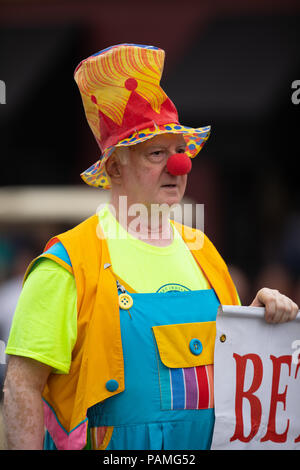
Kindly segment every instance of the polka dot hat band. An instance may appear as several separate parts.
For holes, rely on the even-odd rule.
[[[129,44],[120,44],[103,50],[82,61],[75,70],[74,77],[80,91],[87,120],[101,151],[101,158],[81,174],[82,179],[89,185],[106,189],[110,189],[110,182],[105,170],[105,163],[117,147],[134,145],[161,134],[167,133],[182,134],[187,145],[186,154],[191,158],[195,157],[199,152],[210,135],[210,127],[192,128],[179,124],[176,107],[159,85],[163,69],[165,53],[162,49],[152,46]]]

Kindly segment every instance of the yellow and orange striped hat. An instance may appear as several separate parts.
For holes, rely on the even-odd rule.
[[[82,179],[89,185],[106,189],[110,189],[110,181],[105,169],[105,163],[116,147],[135,145],[162,133],[177,133],[182,134],[187,145],[186,154],[191,158],[195,157],[199,152],[210,135],[210,126],[195,128],[184,126],[179,123],[177,110],[174,104],[161,88],[160,84],[164,63],[165,53],[162,49],[152,46],[129,44],[121,44],[107,48],[82,61],[75,70],[74,77],[80,91],[87,120],[101,151],[101,158],[81,174]]]

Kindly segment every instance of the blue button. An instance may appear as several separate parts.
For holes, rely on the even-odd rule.
[[[118,382],[116,380],[112,379],[106,382],[106,389],[111,392],[113,392],[117,390],[119,386]]]
[[[191,340],[189,346],[190,347],[190,351],[195,355],[200,355],[203,349],[203,347],[201,341],[198,339],[195,338]]]

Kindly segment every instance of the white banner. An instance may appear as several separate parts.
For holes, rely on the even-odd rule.
[[[295,321],[281,324],[270,324],[264,320],[264,308],[251,307],[224,306],[219,308],[216,324],[216,337],[214,357],[214,389],[216,421],[211,449],[217,450],[228,449],[262,450],[300,449],[300,364],[298,360],[300,352],[300,321],[299,314]]]

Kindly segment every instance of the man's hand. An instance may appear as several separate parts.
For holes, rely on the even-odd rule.
[[[255,298],[250,306],[259,307],[265,307],[265,320],[269,323],[281,323],[293,320],[295,319],[298,313],[299,309],[298,305],[289,298],[281,293],[277,290],[266,288],[261,288],[257,293]]]

